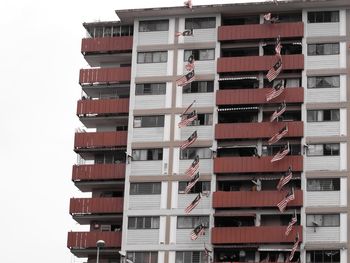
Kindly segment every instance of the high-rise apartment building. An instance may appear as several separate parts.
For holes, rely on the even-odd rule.
[[[82,40],[81,52],[91,68],[81,70],[79,79],[83,92],[82,99],[78,101],[77,114],[86,129],[75,133],[74,150],[79,158],[73,169],[72,181],[82,192],[91,192],[91,198],[72,198],[70,204],[70,214],[80,224],[90,226],[90,232],[68,232],[68,247],[75,256],[88,258],[89,263],[96,262],[97,254],[96,240],[104,240],[106,245],[99,250],[100,263],[112,263],[129,260],[136,263],[270,262],[350,262],[348,242],[350,235],[349,223],[350,183],[348,179],[350,163],[349,110],[350,88],[350,0],[296,0],[287,1],[234,4],[123,10],[115,11],[121,21],[84,23],[88,36]],[[182,78],[186,85],[179,87],[177,80],[191,72],[194,66],[194,80]],[[191,141],[187,139],[196,131],[197,136]]]

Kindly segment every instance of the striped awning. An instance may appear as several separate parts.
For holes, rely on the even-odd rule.
[[[259,110],[259,107],[232,107],[228,108],[218,108],[218,112],[229,111],[233,111],[248,110]]]
[[[256,76],[228,76],[226,77],[222,77],[217,80],[220,81],[235,80],[250,80],[248,79],[258,80],[258,77]]]

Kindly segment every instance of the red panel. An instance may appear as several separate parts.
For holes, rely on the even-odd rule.
[[[244,191],[224,192],[222,191],[214,192],[213,197],[213,208],[237,208],[260,207],[275,207],[278,209],[276,205],[287,195],[287,191],[279,191]],[[295,190],[295,200],[288,203],[288,207],[301,207],[303,204],[303,192],[300,190]]]
[[[115,132],[106,132],[84,133],[76,133],[75,136],[74,147],[75,149],[84,148],[92,148],[111,147],[126,146],[127,142],[127,131],[117,131]]]
[[[107,114],[128,113],[129,111],[129,101],[128,97],[123,99],[114,99],[92,100],[79,100],[77,104],[77,115],[90,114]]]
[[[90,38],[82,39],[82,43],[81,50],[82,53],[103,53],[110,52],[127,51],[131,51],[132,49],[133,41],[133,37],[131,36],[124,36],[120,37],[116,37],[94,38]]]
[[[123,198],[117,197],[113,198],[71,198],[70,203],[70,214],[85,214],[104,213],[108,214],[109,213],[122,213],[123,211]]]
[[[257,71],[268,71],[274,64],[277,60],[276,56],[248,56],[244,57],[226,57],[218,58],[217,63],[217,73],[234,72]],[[304,55],[300,54],[296,55],[286,55],[282,56],[283,62],[283,69],[285,70],[304,69]]]
[[[216,96],[216,105],[237,105],[248,104],[246,105],[255,104],[260,104],[279,103],[284,101],[287,103],[302,103],[304,100],[304,88],[288,88],[279,96],[268,102],[266,100],[266,94],[272,89],[268,88],[261,89],[243,89],[221,90],[217,91]]]
[[[80,74],[79,83],[82,84],[103,83],[110,83],[129,82],[131,78],[131,67],[120,67],[118,68],[102,68],[86,69],[82,69],[80,70]]]
[[[124,179],[125,177],[125,166],[124,162],[119,164],[103,164],[81,165],[74,165],[73,167],[72,176],[72,180],[74,181],[97,180],[105,180],[120,179]]]
[[[253,39],[276,38],[279,34],[282,38],[289,37],[303,37],[304,33],[304,26],[303,22],[296,22],[292,23],[265,24],[246,25],[226,26],[220,26],[218,30],[218,41],[237,40],[249,40]]]
[[[222,244],[245,243],[294,243],[297,233],[299,233],[299,237],[302,242],[303,237],[302,234],[302,226],[294,226],[293,229],[287,237],[285,234],[286,226],[263,226],[259,227],[216,227],[212,228],[212,244]]]
[[[219,157],[214,159],[214,173],[241,173],[264,172],[283,172],[287,171],[288,167],[292,166],[293,171],[303,171],[303,156],[287,156],[281,160],[273,163],[270,162],[273,157],[271,156],[267,156],[265,157]]]
[[[99,240],[104,240],[106,244],[105,245],[106,248],[120,248],[121,246],[121,240],[122,232],[104,232],[97,231],[93,232],[69,232],[68,234],[67,245],[68,248],[75,249],[96,248],[96,242]]]
[[[286,125],[288,126],[288,132],[286,137],[303,137],[303,122],[263,122],[259,123],[229,123],[217,124],[215,127],[215,139],[224,139],[247,138],[270,138]]]

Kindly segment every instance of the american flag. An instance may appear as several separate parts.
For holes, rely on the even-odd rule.
[[[280,80],[271,90],[271,91],[266,94],[266,101],[269,101],[279,96],[284,90],[285,89],[284,84],[284,80]]]
[[[275,49],[276,54],[279,58],[281,55],[281,51],[282,47],[280,39],[280,36],[278,36],[276,40],[276,44]]]
[[[185,141],[184,141],[180,147],[181,151],[182,150],[186,148],[196,141],[197,137],[198,137],[197,135],[197,131],[194,131],[190,137]]]
[[[202,195],[200,192],[195,199],[185,208],[185,213],[187,213],[187,214],[191,212],[199,203],[201,199]]]
[[[175,35],[176,37],[183,36],[193,36],[193,29],[189,29],[187,30],[186,30],[182,32],[176,32]]]
[[[200,176],[199,172],[197,172],[195,176],[189,181],[184,191],[187,195],[189,193],[192,188],[197,182],[198,181]]]
[[[182,117],[186,114],[196,101],[195,99],[185,110],[180,116],[181,117]]]
[[[268,72],[266,76],[269,81],[270,82],[276,78],[278,76],[282,69],[282,58],[280,57],[279,56],[277,61],[273,66]]]
[[[198,116],[195,109],[194,111],[189,114],[185,115],[183,115],[182,120],[179,122],[178,127],[181,128],[185,127],[196,119],[197,119]]]
[[[195,60],[193,55],[190,55],[187,61],[189,62],[185,65],[185,67],[187,71],[191,71],[194,70],[195,66]]]
[[[294,190],[295,189],[292,189],[292,193],[290,195],[289,193],[285,196],[283,200],[280,201],[277,205],[278,209],[279,207],[280,212],[284,212],[286,208],[288,203],[293,200],[295,199]]]
[[[282,138],[288,133],[288,126],[285,126],[285,127],[281,129],[268,140],[268,144],[271,145],[277,142]]]
[[[195,74],[193,69],[192,71],[191,71],[182,77],[180,79],[176,80],[176,84],[179,86],[184,86],[190,83],[195,80]]]
[[[297,233],[297,234],[294,245],[293,245],[289,258],[290,262],[291,261],[293,260],[294,256],[295,253],[298,248],[300,242],[299,233]]]
[[[288,144],[282,149],[271,159],[271,163],[281,160],[290,152],[289,141]]]
[[[186,170],[185,175],[186,175],[192,178],[195,173],[199,167],[199,156],[197,155],[189,168]]]
[[[205,233],[205,226],[202,224],[199,225],[192,230],[191,235],[191,240],[196,240],[200,235],[204,235]]]
[[[276,188],[279,192],[283,187],[285,185],[292,179],[292,170],[290,166],[287,171],[286,176],[282,176]]]
[[[287,103],[283,102],[276,111],[272,114],[270,118],[270,122],[272,122],[280,116],[286,111],[286,104]]]
[[[189,1],[185,1],[184,4],[185,6],[191,9],[192,9],[192,0],[187,0]]]
[[[271,13],[268,13],[263,16],[263,17],[265,21],[270,21],[271,17]]]
[[[288,236],[291,231],[292,231],[293,227],[297,222],[297,218],[296,213],[295,214],[292,218],[287,227],[285,233],[286,236]]]

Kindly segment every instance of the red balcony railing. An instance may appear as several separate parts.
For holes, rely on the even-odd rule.
[[[115,197],[113,198],[71,198],[70,203],[70,214],[109,214],[122,213],[123,211],[123,198],[119,197]]]
[[[303,122],[299,121],[294,122],[276,122],[272,123],[270,122],[250,123],[227,123],[217,124],[215,127],[215,139],[238,139],[266,138],[270,138],[275,134],[281,129],[287,125],[288,129],[288,134],[284,137],[302,137],[304,129],[303,128]]]
[[[76,150],[79,149],[85,149],[96,148],[115,147],[126,146],[127,142],[127,131],[118,131],[114,132],[105,132],[83,133],[75,133],[74,147]]]
[[[266,39],[267,38],[276,38],[279,34],[281,38],[290,37],[303,37],[304,33],[304,26],[303,22],[295,22],[293,23],[264,24],[242,25],[224,26],[220,26],[218,30],[218,41],[239,40]]]
[[[92,54],[99,53],[105,53],[110,52],[108,53],[127,51],[131,51],[132,49],[133,41],[133,37],[131,36],[123,36],[119,37],[115,37],[93,38],[88,38],[82,39],[81,51],[83,54],[87,54],[92,53]]]
[[[74,165],[72,171],[72,180],[76,182],[77,181],[88,181],[109,180],[124,179],[125,177],[125,166],[124,162],[119,164],[103,164],[81,165]]]
[[[237,191],[229,192],[223,191],[213,192],[213,208],[234,208],[263,207],[277,207],[276,205],[286,196],[287,192],[283,191],[279,191]],[[300,190],[295,190],[295,199],[288,203],[288,207],[299,207],[303,206],[303,192]]]
[[[129,109],[129,100],[128,98],[125,98],[121,99],[113,99],[91,100],[79,100],[77,103],[77,115],[92,114],[109,114],[128,113]]]
[[[116,68],[101,68],[85,69],[81,69],[80,71],[79,82],[81,84],[106,83],[112,83],[129,82],[131,78],[131,67],[120,67]]]
[[[67,243],[67,247],[71,249],[79,249],[96,248],[96,242],[99,240],[104,240],[105,242],[105,248],[120,248],[121,246],[121,240],[122,232],[102,232],[97,231],[93,232],[69,232],[68,235]]]
[[[216,245],[222,244],[247,243],[294,243],[297,233],[299,233],[299,237],[302,242],[302,226],[294,226],[292,230],[287,237],[285,234],[286,226],[266,226],[256,227],[252,227],[216,227],[212,228],[212,243]]]
[[[271,162],[272,156],[260,157],[218,157],[214,159],[214,173],[242,173],[265,172],[284,172],[288,170],[290,165],[294,171],[303,171],[303,157],[296,155],[294,156],[285,156],[282,160],[272,163]]]
[[[273,66],[276,61],[276,56],[248,56],[244,57],[226,57],[218,58],[217,63],[217,72],[220,73],[230,72],[263,71],[267,71]],[[283,70],[298,70],[304,69],[304,57],[301,53],[296,55],[286,55],[282,56],[283,62]]]
[[[287,103],[302,103],[304,100],[304,88],[288,88],[279,96],[268,102],[266,100],[266,94],[272,89],[266,88],[262,89],[241,89],[221,90],[217,91],[216,96],[216,103],[219,107],[219,105],[240,105],[244,104],[248,105],[255,104],[280,103],[284,101]]]

